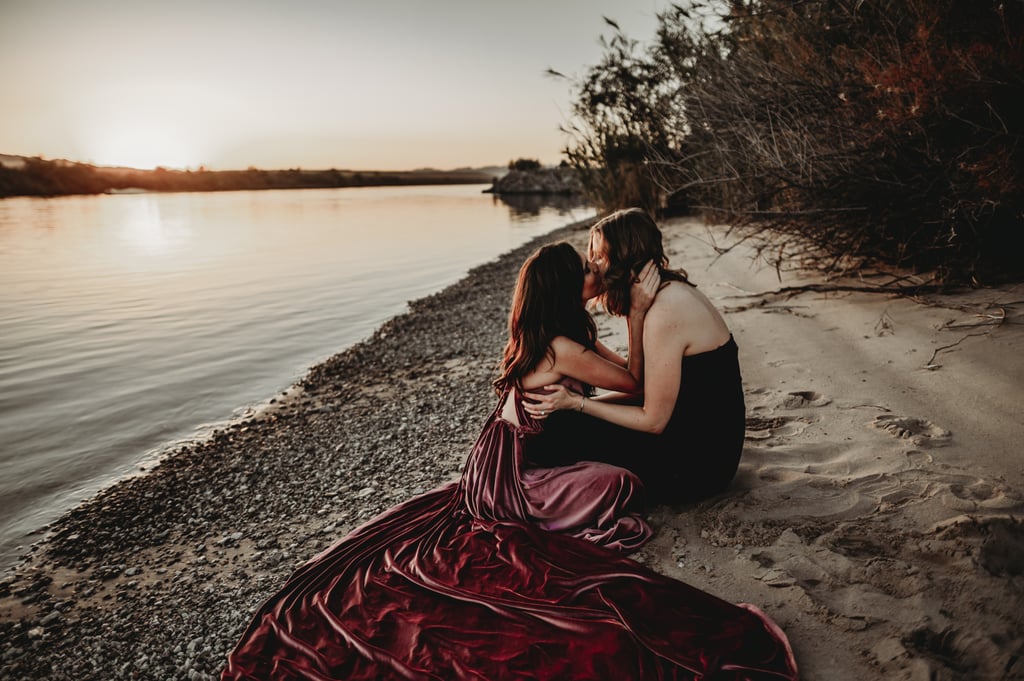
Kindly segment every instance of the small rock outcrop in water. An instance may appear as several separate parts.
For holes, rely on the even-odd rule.
[[[574,168],[564,167],[544,168],[532,170],[511,170],[503,176],[494,180],[492,186],[484,192],[499,194],[576,194],[581,193],[582,187],[577,173]]]

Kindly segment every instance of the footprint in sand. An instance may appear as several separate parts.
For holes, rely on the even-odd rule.
[[[983,480],[969,478],[963,481],[955,480],[949,483],[947,489],[939,497],[941,503],[948,508],[960,511],[969,512],[985,510],[990,511],[1007,511],[1020,510],[1023,504],[1020,494],[1000,483],[990,483]]]
[[[800,434],[806,429],[809,424],[813,423],[816,419],[804,418],[795,418],[783,416],[748,416],[746,420],[746,439],[751,440],[768,440],[774,437],[780,437],[784,438]]]
[[[901,638],[907,649],[920,662],[910,678],[949,679],[966,678],[953,672],[968,669],[973,673],[967,678],[978,679],[1021,679],[1020,660],[1024,642],[1007,637],[995,636],[988,632],[957,628],[953,626],[938,629],[924,625]]]
[[[941,446],[947,443],[951,437],[950,432],[925,419],[884,414],[876,417],[870,425],[886,431],[898,438],[910,440],[917,447]]]
[[[790,417],[774,417],[748,416],[746,419],[746,429],[749,431],[765,431],[778,429],[792,420]]]
[[[954,556],[961,560],[973,562],[994,578],[1019,577],[1024,574],[1024,522],[1013,515],[1002,515],[986,517],[971,515],[962,515],[936,524],[929,536],[918,544],[918,549],[924,553],[932,553],[933,559],[950,560],[949,556]]]
[[[916,450],[910,450],[905,453],[908,461],[911,465],[917,468],[921,468],[934,462],[934,458],[930,455],[924,452]]]
[[[786,394],[780,406],[786,409],[797,409],[809,407],[821,407],[831,403],[831,399],[827,398],[816,392],[810,391],[794,391]]]

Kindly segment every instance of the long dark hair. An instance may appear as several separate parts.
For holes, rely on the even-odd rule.
[[[658,267],[661,281],[679,281],[690,283],[685,270],[668,268],[668,259],[664,252],[661,230],[647,212],[637,207],[617,211],[597,222],[591,229],[591,235],[600,234],[607,248],[608,266],[603,278],[606,289],[602,299],[608,311],[617,316],[627,315],[630,308],[630,292],[633,280],[648,261],[653,261]]]
[[[596,326],[590,314],[585,308],[582,301],[584,272],[580,255],[571,244],[561,242],[544,246],[533,253],[521,267],[514,290],[508,321],[509,336],[500,365],[500,376],[492,383],[499,394],[512,387],[522,388],[522,379],[551,353],[551,341],[558,336],[565,336],[589,348],[595,348]]]

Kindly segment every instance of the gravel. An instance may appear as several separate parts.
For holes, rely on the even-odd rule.
[[[207,440],[175,449],[147,474],[123,479],[57,520],[17,567],[0,581],[0,679],[215,679],[240,634],[259,605],[281,586],[295,568],[386,508],[456,477],[483,422],[496,402],[490,382],[505,339],[507,310],[515,275],[526,256],[541,244],[563,239],[582,244],[587,224],[579,223],[552,232],[475,269],[462,280],[439,293],[410,303],[410,310],[384,324],[373,336],[309,370],[305,377],[262,410],[213,433]]]

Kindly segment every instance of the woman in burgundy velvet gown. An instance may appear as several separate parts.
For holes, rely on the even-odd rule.
[[[752,606],[737,606],[650,570],[621,555],[647,541],[651,531],[635,509],[640,483],[634,474],[609,464],[581,462],[560,468],[531,468],[525,454],[543,425],[524,410],[523,391],[566,380],[629,392],[638,390],[642,357],[621,360],[596,341],[593,321],[581,303],[595,285],[584,260],[569,244],[554,244],[536,251],[520,270],[509,320],[510,335],[496,387],[500,398],[470,454],[461,479],[407,501],[373,519],[298,569],[281,589],[260,608],[229,658],[222,679],[796,679],[796,668],[786,638],[776,625]],[[650,303],[657,285],[656,268],[647,269],[637,284],[631,333],[642,333],[643,305]]]

